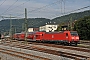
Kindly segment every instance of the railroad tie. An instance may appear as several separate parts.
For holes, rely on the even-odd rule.
[[[31,59],[21,56],[11,53],[8,52],[12,52],[24,55],[29,56],[31,56],[37,58],[44,60],[50,60],[50,59],[38,56],[30,55],[32,54],[27,54],[23,52],[19,52],[11,50],[7,50],[2,48],[0,48],[2,50],[7,52],[2,52],[7,54],[10,55],[15,56],[21,58],[30,60]]]
[[[90,60],[90,56],[89,58],[86,59],[89,60]]]
[[[25,60],[32,60],[32,59],[22,56],[10,53],[8,50],[8,52],[0,51],[2,53],[6,54],[17,57],[21,58]]]

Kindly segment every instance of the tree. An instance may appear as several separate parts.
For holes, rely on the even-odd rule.
[[[85,40],[90,40],[90,16],[89,16],[82,18],[76,21],[74,27],[74,31],[75,29],[78,33],[80,37],[80,39]]]
[[[56,31],[60,31],[61,29],[61,25],[60,23]]]

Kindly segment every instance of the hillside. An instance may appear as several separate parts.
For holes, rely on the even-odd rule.
[[[43,18],[29,18],[28,21],[28,28],[31,27],[38,27],[44,25],[51,20]],[[17,28],[16,29],[17,32],[21,32],[24,28],[24,24],[25,20],[23,19],[12,19],[12,25],[13,29]],[[10,19],[4,19],[6,20],[1,20],[0,23],[0,30],[1,32],[6,31],[4,32],[9,32],[10,28]]]
[[[90,10],[86,11],[77,13],[74,13],[67,15],[59,17],[57,17],[51,20],[50,19],[42,18],[29,18],[28,21],[28,27],[38,27],[44,25],[49,22],[51,21],[52,22],[56,22],[56,24],[59,24],[63,22],[67,22],[71,20],[70,19],[72,16],[72,20],[77,20],[86,16],[90,16]],[[24,28],[24,19],[12,19],[12,23],[13,29],[17,28],[16,29],[17,32],[21,32]],[[0,23],[0,31],[3,32],[9,32],[10,28],[10,19],[4,19],[6,20],[1,20]],[[23,27],[22,28],[22,26],[23,26]]]
[[[72,13],[68,15],[63,16],[54,18],[54,19],[51,20],[54,21],[58,24],[60,24],[62,22],[66,22],[70,21],[71,17],[73,21],[76,20],[77,20],[86,16],[90,16],[90,10],[86,11],[77,13]]]

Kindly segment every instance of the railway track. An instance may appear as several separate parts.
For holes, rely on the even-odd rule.
[[[57,50],[59,51],[47,49],[45,48],[43,48],[39,47],[41,48],[34,46],[30,47],[32,46],[28,47],[30,46],[25,47],[27,46],[18,46],[18,48],[22,48],[25,49],[38,51],[47,53],[56,55],[61,56],[68,57],[69,58],[81,60],[82,58],[86,58],[86,59],[90,58],[90,57],[79,55],[71,53],[61,51]]]
[[[85,52],[89,52],[90,54],[90,49],[86,48],[79,47],[69,46],[65,46],[52,44],[48,44],[44,43],[45,44],[41,43],[34,43],[30,42],[29,44],[42,45],[52,47],[60,48],[73,50],[81,51]]]
[[[10,47],[10,46],[8,46],[8,44],[5,44],[5,45],[0,45],[0,47],[2,47],[3,49],[8,50],[9,49],[9,50],[15,50],[15,51],[18,51],[21,52],[22,51],[23,53],[27,53],[28,54],[28,53],[37,56],[43,57],[48,59],[51,59],[51,60],[64,60],[65,59],[65,60],[70,60],[70,58],[69,59],[66,59],[66,58],[61,58],[60,56],[52,55],[53,54],[43,53],[43,52],[40,52],[38,51],[36,52],[35,50],[29,50],[24,48],[24,45],[22,46],[23,48],[20,48],[20,45],[18,45],[16,47],[18,47],[18,48],[15,48],[15,47]],[[32,59],[35,60],[35,59]],[[43,59],[40,59],[43,60]],[[33,52],[33,51],[35,51]],[[38,54],[38,53],[40,53]],[[6,45],[7,45],[7,46]],[[37,53],[38,52],[38,53]],[[41,55],[41,56],[40,55]],[[37,59],[36,60],[37,60]]]
[[[65,46],[52,44],[43,43],[45,44],[41,43],[31,42],[28,42],[28,44],[39,45],[47,46],[52,47],[60,48],[73,50],[81,51],[90,53],[90,49],[79,47],[69,46]],[[13,42],[18,42],[14,40]],[[23,42],[24,42],[24,41],[23,40]]]
[[[0,50],[1,53],[7,54],[12,56],[13,58],[13,56],[17,58],[21,58],[25,60],[32,60],[32,59],[24,57],[25,56],[21,56],[14,54],[13,54],[9,52],[2,51]],[[5,58],[5,57],[4,56],[4,58]],[[1,59],[2,59],[2,58],[1,57]]]
[[[75,50],[75,51],[79,51],[79,52],[81,51],[85,53],[90,53],[90,50],[87,49],[84,49],[85,48],[71,47],[71,46],[61,46],[61,45],[55,45],[55,44],[42,44],[42,43],[33,43],[31,42],[28,45],[24,45],[24,44],[16,44],[15,46],[14,44],[10,44],[10,42],[7,43],[6,44],[4,44],[6,46],[7,45],[11,46],[11,47],[22,48],[22,49],[27,49],[27,50],[34,50],[34,51],[44,52],[44,53],[53,54],[53,55],[63,56],[63,57],[68,57],[68,58],[75,59],[75,60],[81,60],[81,59],[90,59],[90,56],[88,56],[89,54],[87,55],[74,54],[75,53],[65,52],[65,51],[60,51],[61,48],[63,48],[64,50],[66,50],[66,49],[70,51],[73,50],[74,51]],[[42,45],[42,47],[40,47]],[[46,46],[48,46],[47,48]],[[49,47],[51,48],[49,49]],[[15,40],[14,43],[15,43]],[[54,49],[54,48],[56,48]],[[55,50],[55,49],[57,49]]]
[[[29,54],[21,52],[19,52],[9,49],[0,48],[0,52],[11,55],[22,58],[28,60],[49,60],[51,59],[40,57],[41,56],[36,56]]]
[[[90,49],[90,40],[80,40],[80,44],[77,46],[88,48]]]

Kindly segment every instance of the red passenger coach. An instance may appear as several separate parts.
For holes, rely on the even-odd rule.
[[[13,39],[19,39],[19,35],[22,33],[16,33],[13,35]]]
[[[23,33],[17,33],[13,35],[13,39],[24,40],[25,34]]]
[[[13,35],[13,39],[24,40],[25,38],[25,33],[16,33]],[[33,39],[34,37],[34,36],[33,32],[29,32],[31,33],[27,33],[27,39]]]
[[[22,32],[19,36],[19,40],[24,40],[25,38],[25,34],[23,33]]]
[[[33,41],[34,37],[34,32],[29,32],[27,35],[27,39],[32,39]]]
[[[45,35],[45,32],[36,32],[34,36],[34,39],[41,41],[43,40],[43,36]]]

